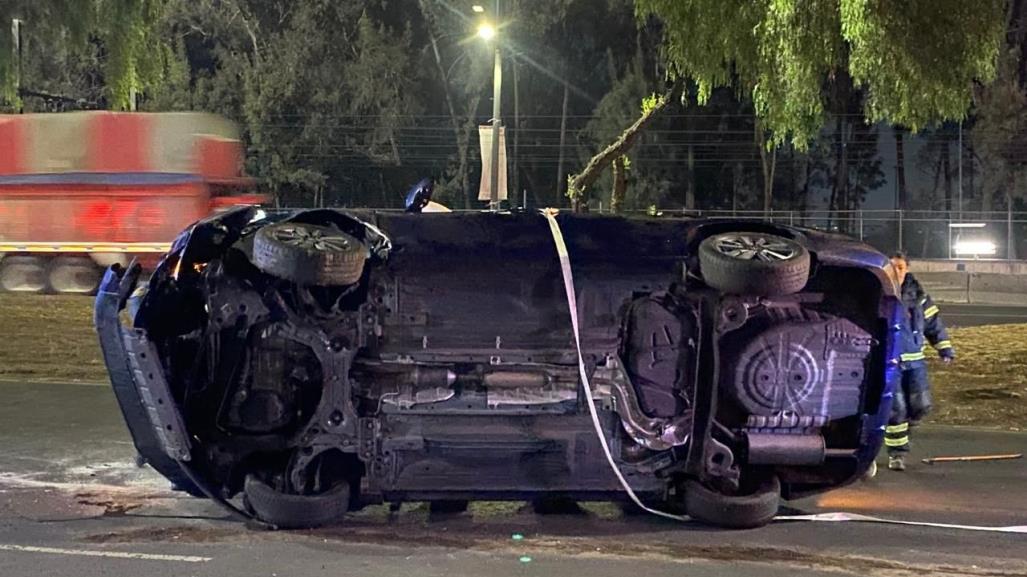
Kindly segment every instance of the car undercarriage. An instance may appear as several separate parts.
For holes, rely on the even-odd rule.
[[[869,247],[839,236],[752,222],[503,213],[412,214],[364,211],[313,210],[274,215],[246,207],[202,221],[183,233],[147,283],[138,284],[139,268],[109,269],[97,297],[96,320],[111,381],[141,457],[185,491],[210,497],[245,515],[280,528],[307,527],[342,521],[347,510],[378,502],[540,499],[626,500],[631,492],[646,506],[734,528],[762,525],[774,516],[780,501],[844,485],[860,477],[878,451],[894,380],[895,292],[882,268],[887,259]],[[566,244],[565,261],[554,247],[554,233]]]

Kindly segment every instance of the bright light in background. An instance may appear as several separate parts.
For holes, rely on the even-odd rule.
[[[496,35],[496,29],[492,25],[487,23],[483,23],[478,27],[477,34],[479,37],[487,41],[493,39]]]
[[[485,9],[482,5],[477,5],[477,4],[472,6],[472,11],[476,13],[484,13]]]
[[[954,253],[964,255],[996,255],[997,248],[994,242],[986,240],[964,240],[962,241],[957,241],[953,246]]]

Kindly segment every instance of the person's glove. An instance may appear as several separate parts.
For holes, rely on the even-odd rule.
[[[938,351],[938,353],[942,361],[946,364],[948,364],[954,361],[955,357],[954,349],[950,347],[942,349]]]

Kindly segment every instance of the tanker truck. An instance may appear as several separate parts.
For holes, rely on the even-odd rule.
[[[104,267],[133,260],[154,266],[180,229],[217,211],[241,204],[260,204],[266,197],[254,193],[253,181],[242,174],[242,148],[235,124],[213,114],[187,112],[177,113],[72,112],[47,114],[0,115],[0,291],[92,294],[99,282]]]

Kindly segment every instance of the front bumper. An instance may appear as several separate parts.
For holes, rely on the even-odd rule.
[[[128,330],[118,319],[139,276],[139,268],[135,265],[126,270],[119,266],[113,266],[107,270],[100,285],[94,305],[94,321],[98,334],[102,352],[116,398],[129,430],[141,463],[146,463],[171,481],[174,486],[195,496],[206,495],[193,480],[184,463],[191,460],[191,448],[182,418],[168,387],[154,347],[141,329]]]

